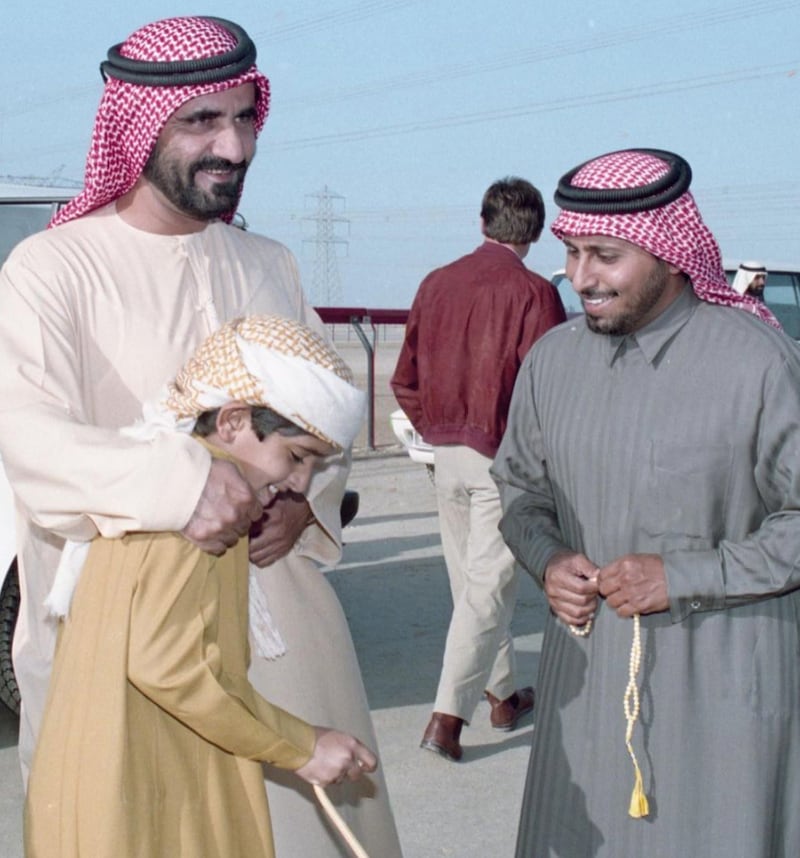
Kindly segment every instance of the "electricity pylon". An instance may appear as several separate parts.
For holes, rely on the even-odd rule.
[[[337,234],[337,226],[344,224],[349,232],[349,219],[335,213],[334,208],[336,201],[341,201],[340,206],[344,207],[344,197],[331,191],[325,185],[322,190],[314,194],[306,195],[317,200],[316,214],[302,219],[316,223],[316,232],[314,238],[304,239],[304,243],[312,243],[315,247],[314,267],[310,293],[312,303],[316,306],[336,306],[342,304],[342,293],[337,262],[339,248],[343,248],[346,256],[348,240]]]

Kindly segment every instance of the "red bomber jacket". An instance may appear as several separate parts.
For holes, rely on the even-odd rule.
[[[517,254],[508,246],[488,240],[472,253],[430,273],[422,282],[410,311],[403,345],[390,384],[400,406],[426,442],[435,445],[455,444],[468,446],[488,457],[495,456],[504,432],[514,383],[522,360],[535,341],[550,328],[566,320],[563,304],[554,285],[526,268]]]

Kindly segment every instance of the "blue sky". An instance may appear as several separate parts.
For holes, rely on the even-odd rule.
[[[218,7],[144,0],[115,12],[111,3],[87,0],[72,4],[45,0],[5,10],[0,69],[0,175],[81,179],[90,130],[101,89],[98,65],[108,47],[151,19],[202,12],[230,18],[246,28],[258,46],[260,67],[272,81],[272,106],[241,206],[250,228],[283,241],[297,254],[306,287],[316,302],[371,307],[407,307],[426,272],[473,249],[480,241],[478,211],[483,190],[495,179],[510,174],[524,176],[543,190],[550,223],[557,213],[551,197],[559,176],[577,164],[600,153],[630,146],[670,149],[686,156],[694,170],[693,192],[727,259],[757,258],[776,263],[800,262],[800,1],[685,0],[524,1],[330,0],[260,3],[227,0]],[[320,192],[329,192],[337,254],[326,286],[316,254]],[[564,263],[560,245],[547,231],[525,262],[546,276]]]

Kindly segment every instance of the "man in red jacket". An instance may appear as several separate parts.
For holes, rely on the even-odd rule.
[[[517,594],[518,570],[498,531],[501,509],[498,492],[488,470],[504,433],[511,394],[521,361],[535,341],[551,327],[565,320],[565,311],[554,286],[525,267],[522,260],[543,229],[544,206],[540,192],[526,180],[510,177],[494,183],[484,194],[480,216],[484,243],[473,252],[426,276],[410,310],[405,339],[391,383],[396,399],[424,440],[435,447],[436,487],[442,542],[454,605],[433,713],[420,746],[455,762],[462,757],[460,734],[484,692],[491,705],[491,724],[498,730],[511,730],[535,705],[532,687],[516,689],[513,640],[509,631]]]

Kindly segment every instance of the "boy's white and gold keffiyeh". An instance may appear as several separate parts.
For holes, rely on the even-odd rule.
[[[299,322],[272,315],[254,315],[236,319],[224,325],[205,340],[155,402],[144,403],[142,420],[121,430],[126,436],[148,441],[161,431],[192,432],[200,414],[232,402],[241,402],[256,407],[268,407],[313,435],[343,450],[350,447],[363,422],[367,396],[354,385],[350,368],[321,336]],[[66,541],[53,586],[44,604],[55,617],[66,617],[90,544]],[[285,652],[285,646],[269,612],[265,595],[250,576],[250,622],[259,655],[273,659]]]
[[[141,438],[150,437],[162,428],[191,432],[199,414],[234,401],[270,408],[315,436],[344,450],[351,445],[363,422],[366,403],[366,395],[354,386],[351,371],[342,359],[318,334],[299,322],[272,315],[255,315],[236,319],[224,325],[206,340],[178,373],[157,402],[145,405],[143,420],[123,432]]]

